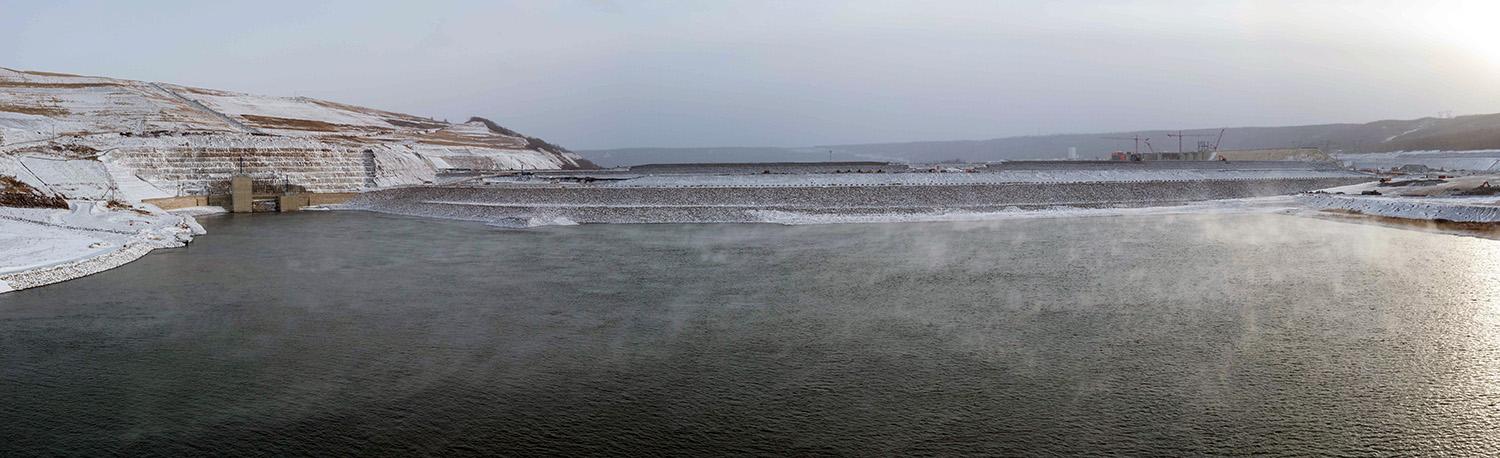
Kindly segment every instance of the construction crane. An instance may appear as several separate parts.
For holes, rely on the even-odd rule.
[[[1135,144],[1129,159],[1133,161],[1139,161],[1140,159],[1139,148],[1140,144],[1143,140],[1148,142],[1149,146],[1149,137],[1144,137],[1137,135],[1133,136],[1127,137],[1101,137],[1102,139],[1121,140],[1131,140],[1135,142]]]
[[[1179,130],[1176,134],[1170,133],[1167,134],[1168,137],[1174,137],[1178,139],[1179,146],[1178,153],[1184,152],[1183,147],[1183,138],[1192,137],[1196,138],[1199,137],[1214,137],[1214,134],[1183,134],[1183,131]]]

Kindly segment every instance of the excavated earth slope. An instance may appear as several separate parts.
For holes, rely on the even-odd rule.
[[[345,192],[434,181],[435,174],[447,170],[475,171],[590,168],[594,165],[561,147],[511,131],[481,118],[455,124],[415,116],[301,97],[270,97],[167,84],[39,72],[26,72],[0,68],[0,154],[16,156],[36,155],[101,161],[123,169],[165,192],[200,192],[240,171],[259,178],[301,186],[314,192]]]

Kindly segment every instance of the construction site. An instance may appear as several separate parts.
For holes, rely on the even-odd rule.
[[[1107,157],[1112,161],[1291,161],[1318,162],[1336,162],[1334,158],[1317,147],[1221,150],[1226,129],[1221,129],[1216,133],[1185,133],[1181,131],[1165,134],[1171,139],[1175,139],[1177,151],[1158,151],[1151,142],[1151,138],[1139,135],[1099,137],[1103,139],[1133,142],[1133,147],[1130,151],[1116,150]],[[1194,139],[1194,149],[1185,149],[1185,139]],[[1146,151],[1140,150],[1143,145]]]

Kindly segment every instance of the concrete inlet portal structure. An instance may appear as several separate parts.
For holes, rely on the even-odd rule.
[[[231,177],[230,183],[231,205],[230,211],[234,213],[249,213],[253,211],[253,181],[249,176],[239,175]]]
[[[284,212],[297,211],[306,207],[339,204],[344,203],[359,193],[352,192],[332,192],[328,193],[308,192],[297,187],[285,188],[276,191],[263,180],[258,188],[256,182],[252,177],[244,175],[231,176],[228,185],[228,195],[217,193],[198,195],[187,195],[150,199],[144,199],[143,202],[155,205],[165,210],[199,206],[221,206],[233,213],[274,212]]]

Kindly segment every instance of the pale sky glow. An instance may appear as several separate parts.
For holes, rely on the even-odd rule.
[[[159,81],[274,95],[302,95],[454,120],[475,114],[576,149],[640,146],[796,146],[817,144],[986,138],[1044,133],[1342,122],[1500,111],[1500,1],[1126,1],[754,2],[750,1],[292,2],[145,2],[0,0],[0,66]]]

